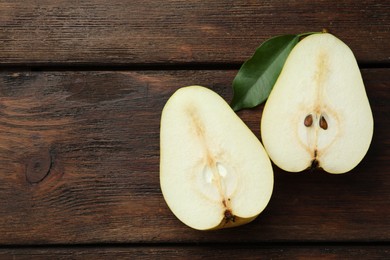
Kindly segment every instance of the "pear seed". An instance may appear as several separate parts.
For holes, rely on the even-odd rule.
[[[326,130],[328,127],[328,126],[327,122],[323,116],[321,116],[320,119],[319,124],[322,129]]]
[[[310,127],[311,126],[313,122],[313,118],[311,114],[310,114],[306,116],[304,120],[304,124],[306,127]]]

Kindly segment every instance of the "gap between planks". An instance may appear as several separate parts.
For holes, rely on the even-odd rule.
[[[5,71],[45,71],[49,72],[60,71],[141,71],[143,70],[154,71],[158,70],[163,71],[169,71],[176,70],[180,71],[191,70],[238,70],[245,61],[241,63],[176,63],[168,64],[150,63],[128,64],[113,64],[109,63],[93,64],[69,64],[65,63],[45,64],[6,64],[0,65],[0,70]],[[367,69],[390,68],[390,63],[383,63],[379,62],[375,63],[370,63],[360,62],[358,64],[360,69]]]
[[[158,248],[173,248],[177,247],[186,248],[211,246],[220,247],[228,246],[231,247],[289,247],[287,248],[302,247],[374,247],[381,246],[390,248],[390,241],[282,241],[276,241],[274,242],[186,242],[169,242],[147,243],[142,242],[138,243],[122,243],[118,242],[110,243],[84,243],[64,244],[60,243],[46,244],[20,244],[0,245],[0,250],[11,249],[56,249],[79,248],[127,248],[131,247]]]

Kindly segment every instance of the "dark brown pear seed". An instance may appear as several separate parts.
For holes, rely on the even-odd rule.
[[[323,116],[321,116],[320,119],[319,124],[322,129],[326,130],[328,127],[328,126],[327,122]]]
[[[304,124],[306,127],[310,127],[313,123],[313,118],[311,114],[310,114],[306,116],[304,120]]]

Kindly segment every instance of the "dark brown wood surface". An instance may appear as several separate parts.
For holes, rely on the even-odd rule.
[[[316,259],[386,259],[390,253],[389,247],[381,246],[366,246],[352,247],[330,246],[319,246],[315,247],[305,246],[236,246],[211,245],[209,246],[170,246],[158,247],[154,246],[146,247],[139,246],[131,247],[109,247],[105,248],[97,247],[79,248],[62,248],[38,249],[34,248],[12,249],[0,249],[0,257],[3,259],[25,259],[29,260],[40,259],[94,259],[98,260],[103,259],[184,259],[287,259],[305,259],[309,260]]]
[[[201,257],[210,258],[249,258],[255,256],[278,259],[284,256],[303,259],[324,258],[385,258],[390,255],[390,82],[390,4],[384,1],[275,1],[116,1],[17,1],[0,0],[0,258],[28,259],[33,258],[146,258],[172,257],[183,258]],[[232,97],[231,83],[241,63],[250,56],[263,40],[281,34],[320,30],[325,26],[352,48],[359,62],[375,121],[374,137],[366,158],[352,171],[343,175],[332,175],[321,171],[296,173],[286,173],[275,167],[275,187],[271,200],[265,211],[252,223],[238,228],[216,231],[202,232],[190,229],[176,219],[164,202],[159,185],[159,127],[162,108],[172,93],[180,87],[196,84],[211,88],[229,102]],[[253,109],[237,113],[258,137],[262,106]]]
[[[388,64],[390,60],[390,21],[389,16],[390,2],[374,0],[358,1],[342,1],[338,0],[324,1],[215,1],[185,0],[177,1],[113,0],[109,3],[105,0],[81,1],[26,0],[22,1],[4,0],[0,4],[0,64],[50,64],[56,63],[69,64],[112,64],[199,63],[221,63],[232,62],[240,64],[251,55],[259,44],[266,39],[277,35],[317,31],[326,28],[346,42],[355,52],[360,62],[379,62]]]
[[[159,185],[159,127],[161,111],[166,101],[173,92],[180,87],[196,83],[210,87],[229,101],[232,91],[229,85],[235,74],[235,70],[205,71],[62,72],[7,72],[0,74],[1,94],[0,147],[0,197],[8,199],[1,201],[0,242],[6,244],[134,242],[223,242],[228,238],[228,242],[296,241],[390,241],[390,212],[389,143],[389,116],[388,69],[364,69],[363,73],[375,120],[375,133],[370,150],[361,164],[351,172],[343,175],[333,175],[322,172],[285,173],[275,167],[275,189],[270,204],[262,215],[254,222],[241,228],[210,232],[202,232],[191,230],[178,221],[168,209],[162,197]],[[260,108],[238,113],[258,137],[261,112]]]

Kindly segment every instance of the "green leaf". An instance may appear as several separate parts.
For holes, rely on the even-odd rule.
[[[294,47],[298,42],[301,36],[308,35],[306,34],[302,34],[298,35],[285,35],[272,38],[263,43],[260,47],[258,47],[253,56],[243,64],[233,82],[233,87],[234,95],[230,106],[236,111],[245,108],[252,108],[264,102],[268,97],[278,77],[289,54]]]

